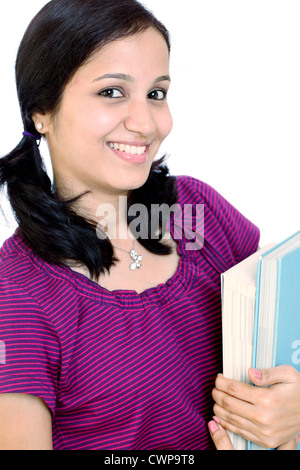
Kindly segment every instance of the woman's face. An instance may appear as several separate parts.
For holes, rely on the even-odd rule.
[[[78,69],[75,75],[65,88],[59,109],[55,116],[41,116],[52,160],[55,179],[58,190],[67,190],[67,194],[77,194],[83,191],[90,190],[99,195],[123,193],[142,186],[147,180],[152,162],[162,142],[172,130],[172,120],[166,98],[170,83],[169,74],[169,52],[163,36],[156,30],[151,28],[141,34],[110,43],[92,56],[87,63]]]

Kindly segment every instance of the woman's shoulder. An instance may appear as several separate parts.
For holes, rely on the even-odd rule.
[[[22,247],[21,239],[17,228],[15,233],[4,242],[0,250],[0,278],[4,278],[11,281],[22,278],[22,275],[31,268],[31,264],[28,257],[28,251],[25,246]]]
[[[214,212],[217,216],[218,212],[217,210],[220,206],[220,202],[223,206],[226,205],[230,205],[222,195],[214,188],[209,184],[192,176],[180,175],[175,177],[175,181],[178,197],[178,203],[181,205],[185,204],[188,205],[203,204],[206,211]]]
[[[259,230],[254,223],[253,223],[232,204],[210,185],[193,177],[187,176],[177,176],[176,181],[178,196],[178,202],[182,208],[191,206],[196,207],[193,217],[196,221],[193,225],[197,222],[197,213],[200,214],[198,218],[201,223],[201,229],[204,235],[204,249],[203,253],[207,251],[209,259],[218,259],[217,263],[221,272],[227,269],[238,262],[251,255],[257,248],[260,235]]]
[[[69,281],[68,284],[68,276],[60,276],[59,269],[43,260],[33,252],[27,244],[18,230],[12,236],[5,241],[0,251],[0,284],[1,288],[6,290],[6,293],[13,295],[18,291],[23,292],[24,296],[28,296],[42,307],[48,305],[51,298],[62,295],[62,299],[66,297],[68,290],[74,291]]]
[[[210,184],[191,176],[184,175],[180,175],[175,177],[176,185],[178,194],[178,198],[179,202],[183,201],[191,204],[195,202],[204,204],[212,208],[222,199],[223,203],[227,202],[223,196],[219,193],[217,189],[213,188]]]
[[[14,280],[21,282],[22,279],[29,275],[36,276],[38,272],[37,263],[38,257],[33,252],[25,241],[20,233],[19,229],[17,229],[14,234],[3,243],[0,252],[0,277],[4,277],[13,281]]]
[[[191,193],[200,192],[207,186],[205,183],[198,179],[194,177],[187,175],[176,175],[175,178],[176,185],[179,195],[190,192]]]

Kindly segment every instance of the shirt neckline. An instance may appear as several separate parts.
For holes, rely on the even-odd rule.
[[[185,295],[191,284],[192,279],[195,273],[196,265],[196,251],[185,251],[184,246],[185,239],[177,240],[177,250],[180,257],[176,271],[166,282],[149,288],[139,293],[133,290],[125,290],[123,289],[111,291],[100,285],[83,274],[77,272],[66,266],[60,266],[48,263],[33,253],[20,233],[16,232],[14,238],[19,250],[26,254],[39,269],[60,280],[66,282],[71,283],[78,293],[84,296],[104,303],[108,303],[112,306],[119,306],[139,309],[143,306],[151,304],[166,304]]]

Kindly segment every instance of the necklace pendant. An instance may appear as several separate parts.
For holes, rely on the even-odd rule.
[[[133,261],[134,262],[130,265],[130,269],[133,271],[137,269],[140,269],[142,266],[140,262],[142,261],[142,256],[137,254],[136,250],[132,249],[129,254],[130,254],[130,256]]]

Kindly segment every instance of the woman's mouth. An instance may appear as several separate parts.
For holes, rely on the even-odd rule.
[[[149,148],[151,144],[139,145],[132,145],[124,143],[109,142],[108,145],[111,149],[117,156],[130,163],[144,163],[147,161]]]

